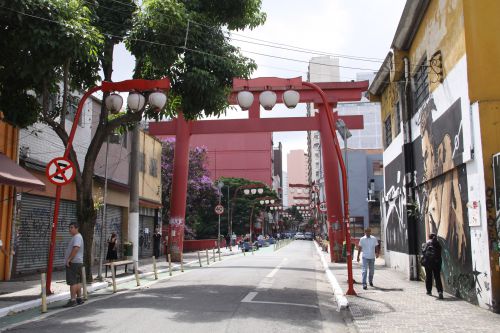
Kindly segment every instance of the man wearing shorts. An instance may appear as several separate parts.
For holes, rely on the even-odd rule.
[[[65,253],[66,279],[67,284],[70,286],[70,293],[71,297],[65,307],[70,307],[85,303],[81,297],[81,281],[82,277],[81,275],[82,271],[84,247],[83,239],[78,229],[78,225],[74,222],[71,222],[69,226],[69,231],[72,237],[67,246]]]

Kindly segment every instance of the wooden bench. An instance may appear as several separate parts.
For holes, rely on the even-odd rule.
[[[127,273],[127,268],[129,264],[132,264],[132,266],[134,262],[131,260],[123,260],[121,261],[117,261],[105,263],[105,277],[107,277],[107,271],[109,266],[111,268],[112,264],[113,265],[115,273],[116,276],[116,267],[119,266],[125,266],[125,273]]]

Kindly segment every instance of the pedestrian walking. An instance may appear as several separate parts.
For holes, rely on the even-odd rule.
[[[362,237],[359,242],[358,249],[357,262],[361,261],[360,260],[360,253],[363,252],[362,259],[362,281],[363,289],[367,290],[367,271],[369,271],[368,278],[369,284],[373,287],[374,266],[375,260],[379,255],[379,246],[377,238],[371,235],[371,229],[366,227],[365,232],[365,236]]]
[[[70,286],[70,300],[63,307],[70,307],[84,303],[84,302],[81,296],[81,285],[82,275],[81,277],[83,261],[84,247],[83,238],[79,232],[77,222],[71,222],[69,226],[69,232],[72,237],[67,246],[65,253],[66,279],[67,284]]]
[[[158,259],[160,256],[160,247],[162,238],[161,229],[158,227],[155,232],[153,236],[153,254],[156,259]]]
[[[225,237],[225,247],[226,249],[230,247],[231,237],[231,235],[227,234]]]
[[[425,269],[426,277],[425,281],[426,285],[427,295],[432,295],[433,277],[434,277],[436,288],[438,292],[439,299],[443,299],[443,288],[441,278],[442,253],[442,248],[435,233],[430,233],[427,242],[422,244],[422,254],[423,254],[421,262]]]
[[[115,232],[112,232],[110,237],[108,240],[108,246],[106,259],[111,262],[117,260],[118,256],[117,255],[117,244],[118,246],[117,236]]]

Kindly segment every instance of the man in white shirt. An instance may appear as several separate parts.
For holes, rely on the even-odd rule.
[[[72,237],[67,246],[65,253],[66,277],[66,281],[70,288],[70,299],[64,307],[70,307],[81,304],[84,302],[81,296],[81,289],[82,271],[84,251],[84,244],[82,236],[79,232],[78,226],[75,222],[71,222],[69,226],[69,231]]]
[[[378,258],[379,254],[379,247],[378,241],[375,237],[371,235],[371,229],[366,227],[365,232],[365,236],[362,237],[359,242],[358,249],[357,262],[361,261],[360,260],[360,253],[363,252],[362,259],[362,281],[363,289],[367,290],[367,270],[369,270],[369,282],[370,286],[373,286],[374,266],[375,258]]]

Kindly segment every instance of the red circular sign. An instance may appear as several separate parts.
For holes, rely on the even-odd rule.
[[[218,204],[215,208],[215,210],[216,214],[221,215],[224,213],[224,207],[222,205]]]
[[[56,185],[62,186],[72,182],[76,174],[74,165],[70,160],[63,157],[57,157],[52,160],[47,164],[46,171],[46,175],[50,182]]]
[[[327,207],[326,202],[322,202],[319,206],[319,208],[321,212],[325,212],[327,211]]]

